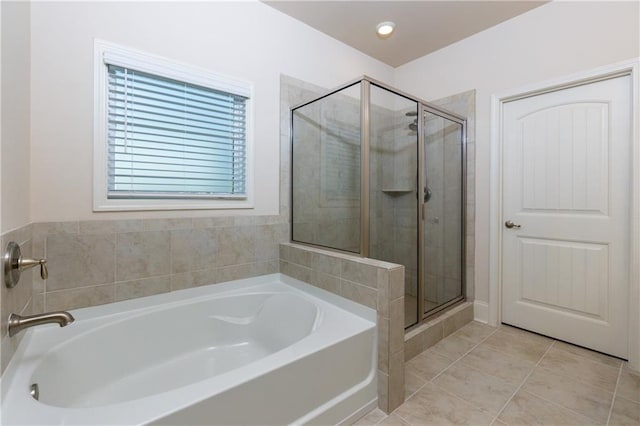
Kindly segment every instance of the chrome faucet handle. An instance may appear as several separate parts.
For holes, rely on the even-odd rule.
[[[48,270],[46,265],[47,259],[25,259],[20,257],[18,261],[20,272],[25,270],[36,266],[40,266],[40,275],[43,280],[48,278]]]
[[[48,278],[48,270],[46,265],[47,259],[27,259],[23,258],[19,245],[12,241],[8,243],[3,259],[3,263],[5,284],[9,289],[15,287],[18,283],[22,271],[33,267],[40,266],[40,275],[43,280]]]

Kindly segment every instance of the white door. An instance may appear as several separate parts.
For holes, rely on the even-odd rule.
[[[628,356],[628,318],[631,143],[631,76],[621,76],[505,103],[503,110],[503,159],[502,306],[502,322],[623,358]]]

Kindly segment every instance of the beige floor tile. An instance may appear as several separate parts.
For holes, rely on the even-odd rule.
[[[493,417],[470,405],[461,399],[457,397],[450,395],[430,383],[428,383],[394,412],[413,426],[424,425],[489,425]]]
[[[521,358],[534,363],[538,362],[552,343],[551,341],[545,342],[538,339],[531,339],[524,335],[519,335],[512,332],[506,332],[499,330],[486,339],[481,345],[488,345],[497,350],[504,353]]]
[[[402,419],[402,418],[395,414],[392,414],[388,416],[377,425],[382,426],[409,426],[411,425]]]
[[[640,425],[640,403],[633,402],[617,396],[615,400],[609,423],[610,426],[634,425],[635,426]]]
[[[405,399],[407,399],[414,393],[422,387],[427,381],[405,370]]]
[[[533,369],[535,367],[535,363],[521,358],[508,355],[493,349],[490,346],[481,345],[473,349],[473,350],[458,362],[464,365],[469,366],[509,382],[519,385]]]
[[[497,418],[508,425],[539,425],[543,426],[552,425],[595,425],[599,423],[589,418],[581,416],[574,412],[542,399],[532,394],[520,390],[513,398]]]
[[[498,327],[499,331],[510,334],[514,336],[530,340],[539,343],[548,343],[549,345],[554,342],[554,339],[515,327],[510,326],[505,324],[502,324]]]
[[[556,341],[553,343],[553,347],[573,354],[616,368],[620,367],[622,360],[611,356],[594,351],[574,345],[560,341]]]
[[[405,365],[405,371],[406,371],[426,381],[430,380],[450,365],[453,361],[453,360],[433,351],[433,349],[429,349],[409,361]]]
[[[493,415],[497,415],[502,408],[517,389],[518,384],[509,383],[496,377],[463,365],[455,364],[445,371],[432,382],[436,385]]]
[[[539,365],[558,374],[572,377],[580,381],[595,386],[600,387],[612,393],[616,386],[619,370],[619,368],[611,367],[565,351],[552,346],[543,357]]]
[[[611,404],[612,400],[612,393],[606,391],[600,388],[594,387],[565,376],[560,376],[555,372],[542,368],[537,368],[534,372],[526,381],[521,390],[528,392],[572,410],[599,422],[606,422]]]
[[[622,397],[636,402],[640,402],[640,373],[635,372],[625,368],[623,368],[621,372],[620,379],[617,390],[617,394]]]
[[[442,355],[454,360],[459,358],[475,346],[477,344],[473,342],[455,335],[451,335],[442,340],[430,349]]]
[[[453,334],[455,335],[464,338],[473,342],[478,343],[483,340],[498,329],[475,321],[472,321]]]
[[[361,418],[352,425],[355,426],[371,426],[375,425],[382,420],[388,415],[378,408],[376,408]]]

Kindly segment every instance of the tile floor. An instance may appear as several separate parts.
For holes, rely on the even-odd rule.
[[[640,425],[640,373],[629,370],[626,363],[618,359],[508,326],[492,327],[476,322],[472,322],[405,364],[406,395],[404,404],[388,416],[377,408],[356,422],[356,426],[383,425],[415,426],[455,424],[476,425]]]

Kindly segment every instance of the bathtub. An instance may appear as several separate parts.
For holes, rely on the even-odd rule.
[[[29,329],[2,378],[2,424],[136,425],[143,424],[174,425],[231,425],[334,424],[348,423],[376,405],[376,348],[375,311],[283,275],[273,274],[259,277],[191,289],[73,311],[76,322],[62,329],[54,325]],[[39,388],[39,401],[30,396],[30,386],[36,382]]]

